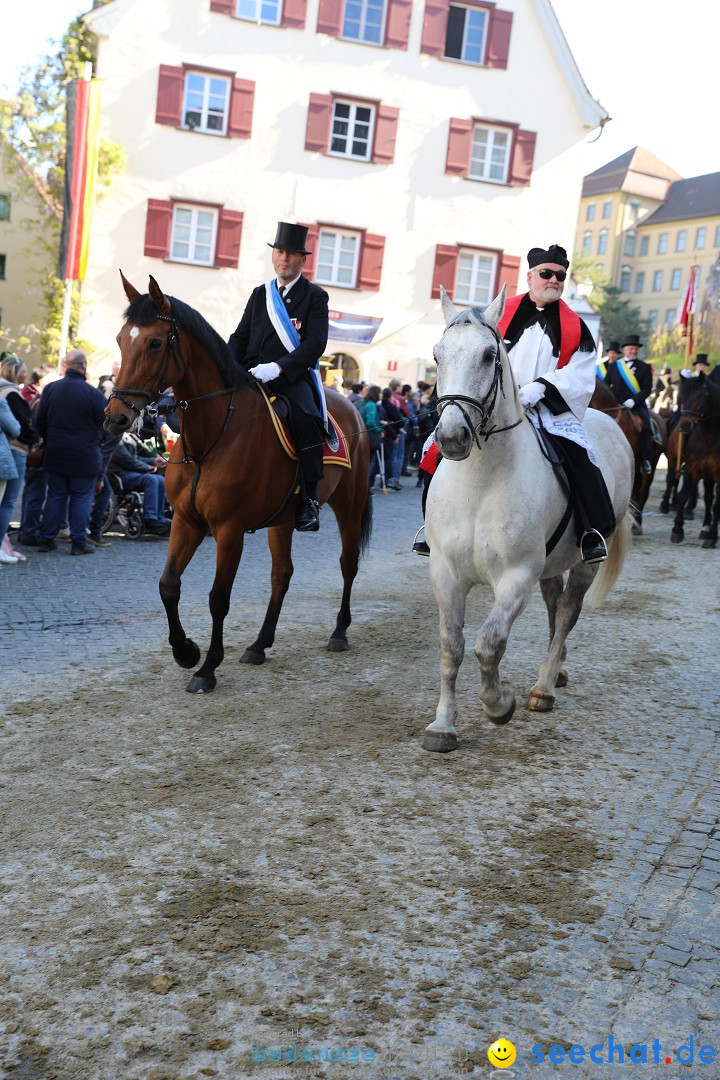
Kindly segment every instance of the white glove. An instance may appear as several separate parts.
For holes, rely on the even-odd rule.
[[[273,380],[280,376],[281,372],[280,366],[273,361],[268,363],[260,364],[250,369],[250,374],[262,383],[268,382]]]
[[[680,375],[687,378],[692,376],[693,375],[692,371],[686,368],[681,370]]]
[[[544,396],[545,388],[544,384],[537,382],[532,382],[519,387],[519,396],[521,404],[526,408],[535,406],[540,400]]]
[[[629,398],[622,402],[624,406],[630,409],[634,407],[635,403],[634,399],[630,398]]]

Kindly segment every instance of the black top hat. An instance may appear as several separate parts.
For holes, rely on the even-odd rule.
[[[287,251],[306,255],[312,253],[305,248],[307,240],[308,232],[308,227],[300,225],[279,221],[277,227],[276,236],[274,242],[267,245],[273,248],[280,248]]]
[[[631,346],[642,347],[643,344],[640,340],[639,335],[627,335],[626,340],[622,343],[622,347]]]
[[[694,361],[693,360],[693,365],[700,363],[704,364],[709,367],[707,355],[709,354],[698,353]]]
[[[563,266],[566,270],[569,266],[569,261],[567,257],[567,253],[565,249],[555,244],[551,244],[548,249],[536,248],[532,248],[527,254],[528,265],[530,269],[544,263],[549,263]]]
[[[607,347],[608,351],[612,351],[620,353],[621,349],[620,343],[616,339],[609,342]]]

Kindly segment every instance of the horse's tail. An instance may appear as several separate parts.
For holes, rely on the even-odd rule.
[[[361,527],[359,542],[359,553],[361,557],[365,554],[369,546],[372,533],[373,517],[373,500],[369,489],[366,500],[362,510]]]
[[[591,608],[598,608],[608,596],[620,573],[631,544],[631,530],[634,520],[630,508],[628,510],[608,541],[608,557],[602,564],[586,596],[586,601]]]

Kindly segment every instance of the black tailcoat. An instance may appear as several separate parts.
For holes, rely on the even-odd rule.
[[[616,399],[621,403],[632,397],[635,407],[646,407],[646,399],[652,391],[652,374],[650,366],[641,360],[628,361],[626,358],[625,362],[634,373],[639,385],[639,393],[634,393],[624,380],[616,363],[608,363],[605,380],[615,395]]]
[[[264,385],[269,392],[287,396],[302,412],[317,417],[321,415],[313,387],[313,377],[310,372],[325,351],[328,337],[328,293],[302,276],[292,287],[286,302],[286,309],[290,318],[295,320],[301,343],[293,352],[288,353],[276,332],[267,313],[265,284],[257,288],[252,293],[238,327],[229,340],[228,345],[235,359],[247,369],[262,363],[277,362],[283,373],[276,379]]]

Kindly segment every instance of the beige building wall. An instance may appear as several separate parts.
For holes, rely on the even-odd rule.
[[[632,262],[632,277],[628,295],[632,305],[638,307],[652,328],[675,325],[688,285],[691,266],[699,266],[698,291],[698,310],[711,270],[720,255],[720,216],[710,218],[698,218],[648,225],[639,231],[638,251]],[[647,239],[647,255],[639,254],[645,248],[644,239]]]
[[[220,16],[195,0],[116,0],[89,16],[100,41],[97,75],[103,80],[102,134],[125,147],[127,168],[97,205],[79,331],[109,360],[114,356],[124,303],[118,268],[143,292],[152,273],[163,289],[199,309],[225,338],[234,330],[251,290],[272,275],[269,250],[277,220],[329,222],[386,237],[380,291],[328,287],[331,309],[383,319],[378,335],[370,348],[331,343],[327,347],[356,357],[360,378],[385,383],[391,373],[413,383],[424,372],[443,327],[439,302],[431,297],[436,244],[460,244],[500,250],[521,257],[520,285],[524,284],[525,254],[530,247],[562,239],[570,247],[581,180],[582,142],[605,113],[586,90],[547,0],[511,0],[501,5],[514,13],[508,70],[492,70],[421,54],[425,3],[412,4],[408,49],[380,48],[317,34],[318,0],[308,0],[305,29],[261,26]],[[155,124],[159,64],[196,65],[233,72],[256,85],[251,139],[226,139]],[[173,198],[219,203],[244,213],[239,268],[201,268],[143,255],[147,200]],[[304,150],[308,101],[311,93],[370,97],[400,111],[393,164],[361,163]],[[498,118],[537,133],[532,181],[528,187],[509,187],[445,174],[450,117]]]

